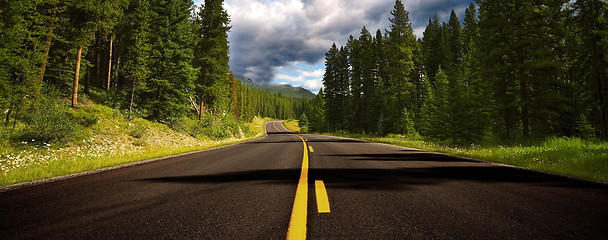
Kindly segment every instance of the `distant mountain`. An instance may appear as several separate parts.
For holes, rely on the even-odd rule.
[[[280,93],[283,96],[287,97],[291,97],[295,99],[309,98],[311,99],[317,96],[308,90],[301,87],[296,87],[289,85],[264,85],[253,82],[253,80],[243,76],[235,75],[236,79],[240,80],[244,84],[251,87],[252,89],[264,91],[274,94]]]

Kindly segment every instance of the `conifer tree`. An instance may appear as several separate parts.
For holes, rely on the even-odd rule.
[[[434,85],[434,80],[439,68],[442,66],[445,68],[445,64],[447,57],[445,42],[445,35],[437,14],[435,14],[433,18],[428,20],[429,22],[425,30],[422,45],[422,51],[424,58],[424,66],[426,74],[429,76],[429,81]]]
[[[336,131],[342,123],[343,109],[342,93],[343,89],[340,81],[342,80],[339,75],[340,70],[339,60],[340,62],[340,51],[334,43],[327,53],[325,55],[325,63],[326,69],[323,78],[323,85],[325,86],[324,93],[327,111],[325,116],[330,130]]]
[[[130,85],[129,118],[135,104],[135,97],[137,93],[146,89],[146,81],[149,77],[150,70],[149,66],[150,62],[151,47],[150,42],[151,35],[150,28],[150,5],[149,0],[132,0],[126,13],[122,31],[126,32],[124,47],[124,67],[120,70],[125,73],[122,74]]]
[[[0,24],[0,67],[0,108],[9,110],[6,113],[5,124],[8,124],[11,118],[17,115],[26,99],[35,95],[40,91],[41,85],[39,79],[41,72],[40,66],[44,61],[43,56],[44,40],[38,36],[45,36],[47,31],[45,24],[40,17],[36,9],[42,7],[42,1],[17,0],[13,1],[4,1],[0,2],[1,15]]]
[[[399,124],[402,108],[412,109],[415,104],[412,98],[416,89],[410,78],[411,74],[414,69],[413,45],[417,42],[415,38],[409,17],[409,14],[400,0],[396,0],[394,8],[391,12],[392,18],[388,19],[391,23],[390,28],[387,32],[387,43],[391,51],[388,51],[389,55],[387,56],[389,63],[387,70],[389,81],[390,96],[389,105],[391,110],[388,114],[389,122],[388,128],[395,131],[403,132],[405,130],[398,127],[403,125]]]
[[[347,43],[346,47],[349,53],[348,57],[349,67],[350,71],[349,72],[350,93],[351,113],[347,119],[350,119],[349,124],[349,129],[356,132],[363,132],[363,122],[362,115],[363,117],[362,100],[362,90],[363,82],[362,75],[361,50],[361,46],[359,40],[354,38],[351,34]]]
[[[600,0],[579,0],[574,3],[576,30],[579,34],[580,40],[575,47],[575,54],[573,68],[576,78],[579,83],[581,91],[580,97],[589,105],[586,106],[592,106],[589,110],[593,116],[590,120],[600,132],[601,137],[605,139],[608,138],[608,2]]]
[[[154,37],[150,38],[151,49],[150,60],[150,74],[146,84],[146,91],[141,91],[140,96],[149,115],[148,117],[160,121],[169,121],[184,115],[188,109],[188,97],[187,92],[193,89],[193,82],[196,77],[196,71],[192,66],[193,52],[191,48],[193,41],[191,30],[190,15],[191,2],[178,0],[151,0],[151,17],[150,30]]]
[[[206,0],[204,5],[199,11],[195,19],[196,31],[195,29],[196,40],[194,65],[200,69],[198,77],[196,81],[196,90],[199,95],[200,107],[202,111],[206,102],[211,109],[218,112],[223,112],[227,110],[229,102],[228,95],[229,81],[228,77],[229,69],[228,61],[229,61],[228,51],[229,47],[227,34],[231,27],[229,26],[230,20],[228,15],[223,6],[223,0]],[[203,111],[200,112],[202,117]]]
[[[366,27],[363,27],[359,41],[361,49],[360,59],[361,65],[361,101],[358,107],[361,113],[363,124],[362,124],[364,132],[375,132],[376,127],[378,120],[378,114],[376,106],[374,106],[377,97],[375,92],[376,88],[375,87],[377,79],[376,62],[374,40],[371,34]]]

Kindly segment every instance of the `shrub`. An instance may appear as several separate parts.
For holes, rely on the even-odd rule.
[[[77,123],[85,127],[89,127],[99,122],[100,118],[94,114],[83,111],[70,111],[69,114],[72,119]]]
[[[33,139],[41,141],[53,141],[66,142],[70,140],[77,130],[77,125],[71,117],[66,113],[69,108],[61,105],[57,100],[47,99],[42,99],[32,102],[31,104],[24,114],[19,115],[19,119],[25,123],[26,125],[22,131],[16,136],[21,140],[28,140]]]
[[[129,128],[129,135],[135,138],[141,138],[148,134],[149,130],[149,129],[144,120],[140,119],[135,119],[132,123],[132,124]]]

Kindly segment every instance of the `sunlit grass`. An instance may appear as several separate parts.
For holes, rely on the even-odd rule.
[[[201,150],[245,141],[263,136],[263,124],[269,119],[261,119],[257,118],[248,125],[254,134],[248,137],[234,137],[221,140],[199,139],[183,133],[176,132],[161,124],[148,122],[142,119],[137,119],[129,122],[107,116],[92,128],[92,137],[71,143],[66,146],[54,145],[50,143],[43,143],[32,141],[21,142],[18,146],[3,145],[0,150],[0,185],[4,186],[22,182],[37,180],[66,175],[124,164]]]
[[[285,127],[291,131],[296,132],[300,132],[301,129],[300,128],[298,124],[298,120],[295,120],[291,119],[293,120],[284,121],[283,124]]]
[[[511,146],[484,146],[472,145],[464,147],[455,147],[417,139],[410,139],[397,135],[393,135],[386,137],[381,137],[359,134],[341,134],[335,133],[330,135],[332,135],[363,139],[370,141],[445,153],[493,162],[550,172],[588,179],[605,182],[608,182],[608,142],[592,141],[588,141],[577,138],[567,138],[555,137],[551,138],[531,144]]]

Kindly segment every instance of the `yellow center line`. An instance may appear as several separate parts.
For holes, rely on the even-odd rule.
[[[315,187],[316,197],[317,203],[318,213],[330,213],[330,209],[328,197],[326,189],[324,184],[322,180],[316,180],[315,183]]]
[[[275,128],[276,131],[279,131],[275,124],[277,122],[274,122],[272,123],[274,128]]]
[[[287,234],[287,240],[298,239],[306,239],[307,206],[308,192],[308,155],[307,146],[305,141],[301,136],[293,134],[302,140],[303,146],[303,160],[301,169],[301,173],[296,192],[296,194],[292,211],[289,227]]]
[[[313,148],[311,147],[313,146],[308,146],[310,151],[310,152],[314,152]]]

